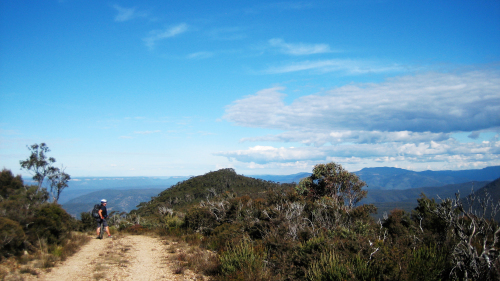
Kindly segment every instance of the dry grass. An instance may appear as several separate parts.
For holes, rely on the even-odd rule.
[[[186,269],[183,263],[181,262],[177,262],[174,267],[173,269],[173,273],[176,274],[184,274],[184,273]]]
[[[7,269],[1,268],[0,269],[0,279],[2,280],[6,279],[5,278],[9,272]]]
[[[37,246],[38,252],[32,253],[25,252],[25,254],[19,257],[2,261],[0,268],[0,280],[22,280],[24,279],[23,275],[37,275],[40,273],[38,269],[42,269],[47,272],[59,261],[64,261],[70,256],[76,253],[84,245],[91,239],[86,234],[78,233],[71,233],[69,238],[63,245],[48,247],[45,241],[41,240]]]
[[[77,252],[78,252],[81,247],[89,242],[91,238],[87,235],[79,234],[72,233],[69,240],[66,243],[62,248],[61,253],[60,260],[64,261],[69,257],[73,255]]]
[[[218,274],[220,266],[218,257],[215,253],[196,247],[190,247],[187,249],[179,249],[178,253],[170,258],[175,261],[176,261],[177,265],[176,269],[181,267],[185,267],[190,269],[196,273],[208,276],[213,276]]]
[[[21,267],[19,271],[20,274],[29,274],[33,275],[38,276],[39,272],[37,271],[33,268],[27,266],[25,267]]]
[[[169,241],[165,241],[164,244],[168,246],[166,250],[170,254],[167,258],[170,260],[172,269],[175,274],[182,274],[185,276],[189,275],[194,280],[211,280],[213,276],[218,275],[220,266],[218,257],[216,253],[200,248],[198,243],[191,244],[186,242],[186,240],[181,237],[168,237]]]
[[[167,250],[168,253],[176,253],[177,249],[174,245],[170,245]]]
[[[50,254],[45,253],[41,253],[40,257],[34,261],[33,266],[37,268],[46,269],[53,267],[58,260],[58,257]]]
[[[95,280],[100,280],[105,278],[106,276],[107,275],[103,272],[97,272],[99,273],[95,273],[94,272],[93,277]]]

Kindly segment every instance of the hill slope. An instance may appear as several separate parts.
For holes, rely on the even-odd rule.
[[[276,187],[281,185],[276,183],[259,179],[252,178],[239,175],[232,169],[222,169],[217,171],[208,173],[200,176],[194,177],[179,183],[164,191],[150,201],[141,203],[137,212],[142,215],[148,215],[157,212],[159,206],[170,208],[177,210],[184,210],[191,205],[196,204],[205,199],[210,194],[220,194],[227,191],[232,192],[239,196],[247,195],[253,198],[263,197],[265,191],[271,187]],[[282,186],[290,187],[295,185],[287,184],[282,184]]]
[[[485,198],[487,193],[490,196],[493,202],[500,202],[500,178],[497,179],[489,183],[482,188],[477,190],[475,193],[478,197]]]
[[[489,183],[482,188],[477,190],[474,195],[475,195],[476,199],[473,206],[474,210],[479,214],[483,214],[483,209],[481,205],[481,201],[489,198],[489,206],[486,210],[486,217],[491,217],[492,211],[491,204],[496,205],[500,204],[500,178],[496,179],[496,180]],[[500,221],[500,211],[494,217],[496,221]],[[469,201],[464,202],[464,206],[466,209],[469,205]]]

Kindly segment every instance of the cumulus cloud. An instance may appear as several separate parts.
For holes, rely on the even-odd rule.
[[[500,141],[480,143],[480,144],[473,143],[461,144],[451,139],[449,140],[440,142],[400,143],[349,144],[314,147],[315,146],[303,147],[276,148],[269,146],[256,146],[243,150],[219,152],[214,155],[226,157],[233,160],[249,163],[254,162],[260,164],[272,162],[321,161],[327,161],[332,158],[343,159],[368,159],[375,162],[400,161],[423,162],[448,161],[470,159],[485,161],[500,161]]]
[[[298,147],[277,147],[259,145],[236,151],[222,151],[216,154],[236,161],[258,165],[267,165],[271,163],[294,163],[298,161],[309,163],[335,160],[344,163],[399,163],[406,167],[417,165],[424,168],[435,163],[445,163],[450,168],[468,168],[490,165],[500,165],[500,143],[498,136],[483,142],[460,142],[451,136],[458,132],[473,132],[467,137],[478,140],[481,132],[498,132],[500,128],[500,73],[493,70],[478,70],[461,73],[429,73],[391,78],[381,83],[351,84],[328,91],[298,98],[287,105],[284,101],[286,88],[280,87],[265,89],[236,101],[227,107],[223,118],[240,126],[280,130],[279,134],[242,138],[242,142],[286,142],[303,144]]]
[[[297,130],[301,131],[305,128],[331,132],[349,130],[399,132],[403,131],[445,133],[460,131],[472,131],[500,127],[500,76],[498,72],[475,71],[460,74],[444,73],[431,73],[393,78],[378,84],[366,84],[348,85],[320,94],[305,96],[297,99],[287,106],[284,102],[284,88],[276,87],[260,91],[255,94],[234,102],[226,108],[225,119],[241,126],[279,129],[289,131]]]
[[[184,23],[180,23],[182,24],[179,24],[163,30],[154,30],[150,32],[148,37],[144,38],[143,40],[145,43],[149,48],[153,48],[157,41],[169,38],[183,33],[187,31],[188,29],[188,25]]]
[[[229,152],[220,152],[215,155],[223,156],[234,159],[241,162],[253,162],[257,163],[278,162],[285,162],[303,160],[320,159],[324,159],[325,155],[323,151],[319,150],[313,150],[307,147],[295,148],[286,148],[282,147],[280,148],[276,148],[269,146],[254,146],[256,147],[251,147],[247,150],[241,150]]]
[[[282,142],[296,142],[308,145],[321,146],[327,143],[334,144],[338,144],[346,142],[353,143],[374,143],[397,142],[410,142],[435,141],[440,141],[450,139],[450,133],[441,133],[400,131],[395,132],[379,131],[353,131],[349,130],[328,132],[327,130],[317,130],[315,131],[307,129],[300,131],[290,131],[275,135],[270,135],[254,137],[250,137],[241,139],[241,142],[257,142],[261,141]]]
[[[332,52],[328,44],[307,44],[301,43],[295,44],[287,43],[282,39],[274,38],[269,40],[270,46],[278,48],[282,52],[286,54],[295,55],[307,55],[324,53],[328,53]]]

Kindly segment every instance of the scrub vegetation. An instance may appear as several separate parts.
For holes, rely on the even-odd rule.
[[[211,276],[215,280],[498,280],[500,272],[499,244],[500,228],[494,217],[498,209],[498,202],[494,203],[489,194],[478,192],[479,196],[472,194],[461,199],[460,195],[437,202],[423,195],[417,200],[417,207],[409,213],[396,208],[380,219],[373,219],[377,209],[372,205],[358,205],[359,201],[368,194],[361,179],[334,163],[316,165],[311,176],[302,180],[299,184],[281,184],[257,180],[237,175],[233,169],[223,169],[184,181],[165,191],[148,202],[141,203],[138,209],[121,217],[117,223],[123,231],[140,234],[150,230],[191,245],[191,252],[181,251],[178,255],[178,272],[182,273],[185,268]],[[491,192],[499,188],[499,179],[484,187]]]
[[[113,230],[134,235],[154,233],[168,238],[167,255],[175,254],[175,274],[183,274],[187,270],[206,276],[213,280],[498,280],[500,276],[500,227],[495,218],[499,209],[497,196],[500,189],[500,178],[492,182],[474,194],[464,197],[446,198],[438,202],[422,194],[412,212],[395,209],[375,220],[376,208],[371,204],[358,204],[367,194],[365,183],[337,163],[317,164],[309,177],[303,179],[297,184],[282,184],[240,176],[232,169],[224,169],[188,179],[171,187],[129,213],[110,212],[109,224]],[[9,262],[21,274],[37,275],[40,269],[47,268],[75,252],[86,239],[71,230],[94,231],[94,221],[89,213],[83,213],[78,221],[67,214],[56,202],[56,197],[50,202],[50,195],[43,183],[36,186],[25,186],[20,176],[14,176],[11,171],[4,169],[0,175],[0,207],[1,257],[3,261],[0,273],[5,277]]]
[[[0,270],[0,275],[2,279],[9,273],[29,273],[37,276],[40,269],[49,268],[57,261],[64,260],[78,250],[80,246],[86,243],[89,238],[85,235],[74,232],[81,228],[81,222],[72,217],[57,203],[57,199],[67,184],[69,176],[60,169],[51,165],[55,162],[55,158],[47,158],[46,153],[50,151],[45,144],[30,146],[31,155],[26,161],[20,161],[21,167],[31,172],[37,185],[25,185],[20,175],[14,176],[10,170],[4,169],[0,172],[0,259],[2,263]]]

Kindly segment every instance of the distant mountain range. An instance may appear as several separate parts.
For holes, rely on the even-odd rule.
[[[62,193],[59,199],[59,203],[63,204],[77,197],[97,191],[108,189],[128,190],[129,189],[159,189],[163,190],[166,189],[180,181],[188,179],[190,177],[181,176],[176,177],[80,177],[72,178],[68,184],[68,186]],[[25,184],[36,184],[30,179],[24,179]]]
[[[426,194],[427,197],[436,199],[443,198],[455,198],[455,194],[458,192],[462,197],[470,194],[473,189],[476,192],[491,182],[488,181],[481,181],[479,182],[471,182],[455,184],[451,184],[437,187],[421,187],[402,190],[369,190],[366,198],[365,198],[359,203],[364,204],[380,203],[389,202],[412,202],[421,197],[421,193]]]
[[[392,206],[399,204],[406,206],[409,202],[415,202],[422,192],[431,197],[438,195],[443,198],[451,196],[458,190],[463,194],[469,194],[473,183],[475,190],[500,177],[500,165],[482,169],[454,171],[426,171],[418,172],[397,168],[384,167],[378,168],[366,168],[354,173],[367,183],[368,197],[361,203],[373,203],[381,207],[385,205]],[[154,196],[176,184],[194,177],[80,177],[71,180],[68,188],[63,191],[59,201],[70,214],[78,215],[82,212],[90,210],[94,204],[103,198],[115,201],[109,204],[111,209],[121,212],[128,212],[136,207],[139,203],[149,201]],[[284,183],[298,183],[303,178],[312,174],[310,173],[298,173],[290,175],[251,175],[246,177],[268,181]],[[25,183],[30,184],[29,180]]]
[[[480,181],[478,182],[470,182],[446,185],[437,187],[423,187],[400,190],[369,190],[366,198],[361,201],[360,204],[372,204],[376,206],[378,213],[374,216],[381,219],[384,213],[388,213],[392,210],[396,208],[411,212],[418,204],[417,199],[421,197],[421,194],[425,194],[429,198],[434,199],[439,203],[441,199],[450,198],[456,198],[455,194],[459,193],[461,198],[470,195],[473,190],[476,193],[484,189],[490,182],[486,181]]]
[[[98,204],[102,198],[108,199],[108,213],[113,211],[122,212],[129,212],[142,202],[150,201],[152,197],[156,196],[165,189],[159,189],[147,188],[145,189],[129,189],[125,190],[109,189],[91,192],[91,193],[83,195],[63,203],[62,206],[69,214],[78,218],[80,217],[80,213],[85,212],[90,212],[95,204]]]
[[[381,190],[398,190],[421,187],[443,186],[444,185],[462,183],[476,181],[492,181],[500,177],[500,166],[487,167],[487,168],[472,170],[448,171],[426,171],[418,172],[397,168],[381,167],[383,168],[366,168],[354,173],[367,183],[367,189],[370,190],[376,189]]]
[[[301,173],[294,174],[288,175],[247,175],[247,177],[255,178],[264,180],[268,181],[272,181],[278,183],[299,183],[301,179],[302,179],[311,175],[311,173],[303,172]]]
[[[388,167],[366,168],[354,173],[360,177],[367,185],[366,190],[399,190],[423,187],[443,186],[444,185],[462,183],[476,181],[492,181],[500,177],[500,166],[486,167],[488,168],[453,171],[449,170],[441,171],[426,171],[418,172],[397,168]],[[284,183],[289,183],[293,182],[298,183],[302,178],[310,176],[312,173],[300,173],[291,175],[250,175],[249,177]]]

